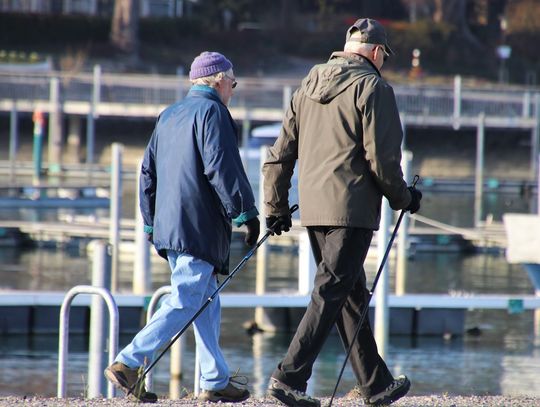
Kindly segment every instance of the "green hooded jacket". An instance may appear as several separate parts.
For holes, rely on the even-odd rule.
[[[268,155],[263,167],[265,211],[267,215],[282,215],[288,213],[288,193],[296,160],[298,160],[298,181],[300,213],[302,226],[335,226],[358,227],[375,230],[379,228],[381,201],[383,194],[389,201],[393,210],[405,209],[412,200],[401,170],[401,153],[402,129],[393,89],[380,75],[376,67],[364,57],[352,53],[334,52],[327,63],[314,66],[293,96],[284,118],[280,135]]]

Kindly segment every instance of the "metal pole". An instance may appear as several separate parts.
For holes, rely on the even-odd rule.
[[[475,183],[475,192],[474,215],[474,226],[479,227],[483,216],[482,211],[483,189],[484,154],[485,123],[485,114],[481,113],[478,118],[477,131],[476,160]]]
[[[522,115],[522,117],[526,118],[530,116],[530,111],[531,95],[529,91],[525,91],[523,95]]]
[[[537,160],[537,184],[537,212],[539,216],[540,214],[540,155],[539,153]]]
[[[10,171],[10,182],[13,183],[15,182],[16,174],[16,157],[18,149],[18,115],[16,103],[14,101],[10,114],[10,144],[9,149]]]
[[[288,109],[292,95],[292,90],[291,86],[287,85],[283,87],[283,110],[285,111]]]
[[[135,223],[135,250],[134,263],[133,286],[133,294],[144,294],[151,291],[151,279],[150,244],[147,239],[144,230],[144,221],[139,207],[140,205],[140,186],[139,182],[142,163],[140,160],[138,167],[136,181],[136,205],[135,212],[136,216]]]
[[[94,114],[91,108],[91,110],[87,116],[86,139],[86,163],[88,167],[88,171],[91,171],[90,167],[94,160],[95,129],[94,120]]]
[[[101,67],[98,63],[98,65],[94,65],[93,72],[93,78],[92,101],[92,110],[94,119],[99,117],[99,111],[98,107],[100,102],[101,94]]]
[[[90,336],[89,349],[88,380],[88,389],[87,398],[94,398],[102,396],[105,385],[105,379],[103,373],[105,367],[105,355],[107,346],[106,341],[106,329],[105,304],[102,298],[94,296],[91,302]],[[97,240],[92,242],[93,250],[92,286],[101,288],[110,289],[110,262],[109,247],[106,242]]]
[[[396,295],[404,295],[406,291],[407,271],[407,257],[409,230],[409,216],[407,212],[402,220],[401,228],[397,238],[397,255],[396,278]],[[403,152],[402,163],[402,167],[404,175],[404,178],[409,185],[412,181],[411,174],[412,152],[406,150]]]
[[[308,233],[304,231],[300,233],[299,240],[299,254],[298,267],[299,295],[310,295],[313,288],[316,271],[317,266],[316,266],[309,239]]]
[[[182,372],[182,359],[183,349],[185,341],[185,337],[183,336],[172,345],[170,352],[170,372],[169,395],[170,399],[174,400],[182,398],[181,386]]]
[[[401,146],[402,150],[405,150],[406,148],[407,143],[406,142],[406,118],[405,113],[401,114],[400,115],[400,119],[402,131],[402,141]]]
[[[177,68],[176,73],[178,81],[178,85],[176,95],[176,100],[179,101],[183,99],[184,93],[184,68],[180,66],[178,67]]]
[[[107,305],[110,317],[109,328],[109,356],[108,363],[113,364],[118,348],[118,335],[119,329],[118,320],[119,322],[118,309],[116,303],[109,291],[103,288],[82,285],[74,287],[68,291],[61,306],[60,311],[59,342],[58,363],[57,398],[66,398],[66,382],[69,330],[69,313],[71,304],[75,296],[80,293],[95,294],[100,295],[105,301]],[[113,398],[115,394],[114,386],[109,381],[107,396],[109,398]]]
[[[60,83],[58,78],[56,77],[51,78],[50,87],[49,130],[48,159],[48,167],[49,173],[59,173],[61,169],[62,133],[62,116],[60,98]]]
[[[112,247],[111,277],[112,275],[111,288],[112,292],[117,292],[118,288],[119,272],[119,255],[120,233],[121,206],[122,196],[122,179],[121,175],[122,169],[122,145],[119,143],[112,143],[112,150],[111,181],[110,215],[109,242]]]
[[[268,255],[268,244],[261,246],[258,250],[256,258],[256,283],[255,292],[257,295],[261,295],[265,294],[267,281]],[[267,156],[268,146],[260,146],[260,165],[261,171],[259,171],[259,185],[258,196],[259,210],[261,222],[265,222],[266,218],[264,200],[264,177],[262,173],[262,168]],[[265,330],[265,311],[263,307],[256,307],[255,312],[255,322],[258,327]]]
[[[539,153],[540,135],[540,93],[535,94],[535,126],[532,133],[531,138],[531,171],[533,180],[537,173],[539,164],[538,165],[537,158]]]
[[[197,346],[195,346],[195,361],[194,382],[194,396],[198,398],[200,391],[200,359],[199,350]]]
[[[388,272],[388,262],[385,262],[380,277],[380,282],[376,288],[375,294],[376,298],[375,317],[375,337],[380,356],[384,358],[387,353],[388,345],[388,332],[389,320],[388,297],[388,283],[389,279]],[[381,207],[381,220],[377,236],[377,245],[378,263],[382,265],[389,239],[389,235],[388,231],[390,223],[391,211],[388,201],[384,197]]]
[[[458,130],[460,127],[461,108],[462,90],[462,79],[460,75],[456,75],[454,78],[454,90],[453,94],[454,98],[453,102],[453,114],[454,122],[453,126],[454,130]]]
[[[44,129],[44,117],[42,112],[38,109],[35,109],[33,116],[34,127],[33,134],[33,165],[34,169],[33,176],[33,181],[34,185],[39,185],[41,179],[42,161],[43,127]]]

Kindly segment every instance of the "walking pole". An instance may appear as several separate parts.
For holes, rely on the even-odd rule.
[[[130,388],[126,396],[130,395],[144,379],[149,372],[172,346],[197,318],[215,298],[221,290],[234,276],[252,256],[255,252],[266,240],[269,236],[274,234],[274,230],[279,221],[277,221],[269,228],[268,228],[265,234],[257,243],[246,255],[241,261],[207,300],[195,314],[177,334],[172,338],[170,342],[158,356],[144,371],[138,378],[138,379]],[[291,215],[300,207],[296,204],[289,208]]]
[[[341,379],[353,346],[369,309],[369,304],[375,290],[378,281],[382,272],[397,233],[399,226],[406,211],[404,208],[400,214],[397,221],[378,270],[371,289],[369,292],[367,301],[364,308],[355,332],[349,346],[335,386],[328,406],[331,407],[334,398]],[[412,185],[414,187],[419,179],[419,175],[415,175]]]

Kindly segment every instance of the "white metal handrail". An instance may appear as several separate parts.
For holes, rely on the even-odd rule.
[[[109,326],[109,365],[113,363],[118,349],[119,317],[118,309],[115,301],[108,289],[84,285],[80,285],[74,287],[68,291],[65,297],[60,310],[59,343],[58,370],[58,377],[57,398],[66,398],[66,384],[67,362],[69,335],[69,317],[70,307],[73,300],[78,294],[92,294],[101,296],[106,303],[108,308],[110,317]],[[107,397],[114,398],[114,388],[113,384],[108,382]]]

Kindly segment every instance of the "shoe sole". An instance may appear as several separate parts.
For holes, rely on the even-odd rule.
[[[201,401],[208,402],[216,403],[220,402],[225,403],[230,403],[241,402],[247,400],[250,396],[249,392],[247,395],[242,398],[235,398],[223,397],[209,398],[201,399]]]
[[[387,396],[375,403],[372,403],[368,405],[375,406],[387,406],[391,404],[401,398],[407,394],[410,388],[411,384],[409,380],[407,380],[407,382],[395,393],[389,396]]]
[[[313,403],[298,401],[296,399],[292,399],[285,394],[280,391],[276,391],[272,389],[269,389],[267,393],[269,396],[289,407],[314,407]]]
[[[108,380],[117,388],[121,390],[127,395],[130,389],[131,388],[127,387],[127,383],[124,383],[119,380],[118,379],[116,375],[108,368],[106,368],[104,372],[105,375]]]

